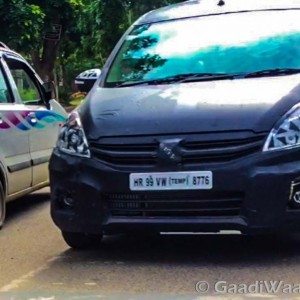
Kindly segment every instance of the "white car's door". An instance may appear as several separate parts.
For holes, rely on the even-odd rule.
[[[29,128],[24,118],[26,114],[27,108],[19,102],[16,96],[16,91],[11,78],[7,72],[7,67],[1,58],[0,75],[0,163],[2,164],[2,168],[6,174],[8,186],[8,195],[16,194],[30,188],[32,183],[32,172],[30,152],[29,141]]]
[[[34,186],[45,183],[49,180],[48,164],[54,147],[57,140],[59,128],[66,118],[66,114],[62,108],[58,104],[53,106],[51,100],[48,108],[45,103],[43,92],[40,80],[32,68],[28,64],[13,57],[8,57],[6,61],[16,85],[22,102],[27,108],[29,112],[26,119],[32,129],[29,132],[29,141],[32,166],[32,185]],[[58,107],[61,109],[54,109]]]

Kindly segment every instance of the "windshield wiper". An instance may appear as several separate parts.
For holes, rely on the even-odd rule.
[[[300,73],[300,69],[290,68],[278,68],[274,69],[269,69],[253,72],[244,74],[244,78],[260,77],[267,76],[279,76],[290,75]]]
[[[228,79],[235,79],[250,78],[268,76],[277,76],[290,75],[300,73],[300,69],[290,68],[277,68],[275,69],[269,69],[248,73],[233,74],[219,73],[198,73],[180,74],[163,78],[157,79],[137,81],[127,81],[115,84],[115,87],[126,87],[142,85],[154,85],[175,83],[179,83],[199,81],[223,80]]]
[[[116,87],[127,87],[141,85],[158,85],[160,84],[179,83],[197,81],[201,81],[228,79],[234,79],[237,75],[228,74],[222,73],[191,73],[187,74],[180,74],[173,76],[158,79],[139,81],[124,82],[116,85]]]

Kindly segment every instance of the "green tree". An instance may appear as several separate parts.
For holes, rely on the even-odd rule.
[[[0,40],[6,43],[10,46],[18,50],[29,51],[33,48],[32,45],[38,43],[40,38],[41,32],[44,22],[45,15],[39,6],[25,2],[24,0],[0,0]]]
[[[0,40],[30,59],[42,79],[46,81],[55,79],[54,73],[61,73],[65,84],[64,89],[65,94],[72,89],[72,83],[76,75],[89,68],[102,67],[111,51],[126,29],[139,17],[150,10],[170,4],[179,2],[182,0],[141,0],[137,1],[129,0],[15,0],[0,0]],[[45,34],[52,31],[53,24],[59,24],[62,29],[60,40],[45,39]]]
[[[80,25],[82,34],[82,38],[81,42],[83,50],[90,56],[95,57],[103,64],[117,42],[129,26],[138,18],[145,13],[151,10],[170,4],[181,2],[181,0],[141,0],[137,1],[123,0],[104,0],[100,1],[96,0],[85,0],[85,5],[84,12],[80,21]]]
[[[69,28],[77,25],[75,23],[77,15],[83,7],[82,0],[4,0],[0,0],[0,14],[1,22],[0,39],[16,50],[25,53],[30,53],[30,57],[36,70],[45,81],[54,79],[54,74],[53,72],[58,54],[58,50],[61,42],[68,33]],[[47,38],[46,33],[53,31],[53,24],[61,26],[61,32],[60,39],[53,38]]]

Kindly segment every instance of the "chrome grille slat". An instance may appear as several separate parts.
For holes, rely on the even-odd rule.
[[[156,157],[156,153],[155,151],[151,152],[146,152],[142,151],[138,152],[139,151],[131,152],[133,151],[128,152],[118,151],[111,151],[94,148],[91,148],[92,151],[97,154],[107,156],[121,158],[125,157],[126,158],[144,157],[146,158],[151,157],[155,158]]]
[[[182,154],[187,156],[200,155],[209,155],[207,156],[221,155],[225,153],[228,154],[237,154],[241,152],[244,152],[262,147],[262,142],[255,142],[257,143],[246,144],[241,146],[218,148],[201,149],[201,150],[196,149],[191,150],[184,148],[183,147]]]
[[[221,148],[223,149],[227,147],[242,146],[240,145],[251,144],[256,142],[260,142],[266,138],[266,134],[258,134],[248,138],[231,139],[203,141],[195,141],[185,142],[183,146],[186,148],[192,149],[194,148],[198,149],[205,148],[203,149],[217,148]]]

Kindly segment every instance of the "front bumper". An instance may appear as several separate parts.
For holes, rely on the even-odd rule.
[[[193,197],[212,199],[223,194],[234,197],[239,197],[240,203],[238,213],[228,215],[221,212],[216,215],[184,215],[180,214],[154,215],[112,215],[111,202],[118,199],[118,195],[125,195],[122,201],[133,194],[129,188],[129,173],[142,173],[146,170],[139,168],[118,168],[112,167],[95,159],[87,159],[69,156],[55,150],[51,159],[50,168],[51,194],[51,212],[53,220],[61,230],[72,232],[116,234],[131,231],[190,232],[217,232],[223,230],[236,230],[246,233],[269,233],[283,231],[295,232],[300,231],[300,209],[290,207],[291,185],[300,181],[300,150],[294,150],[265,153],[258,153],[226,163],[173,168],[167,170],[155,169],[148,172],[172,171],[212,171],[214,175],[214,189],[208,192],[198,191]],[[62,204],[64,197],[72,199],[73,207],[68,207]],[[133,198],[129,198],[131,205],[139,195],[134,195]],[[176,199],[184,196],[181,192],[176,192]],[[172,199],[172,193],[168,199]]]

